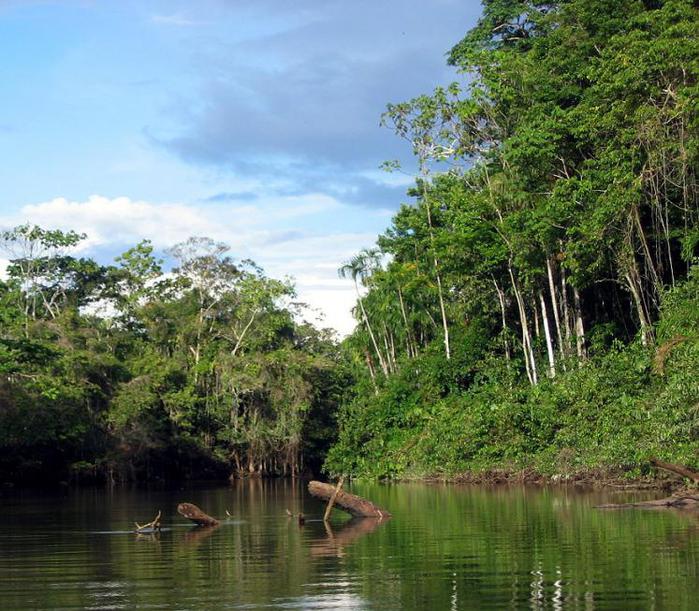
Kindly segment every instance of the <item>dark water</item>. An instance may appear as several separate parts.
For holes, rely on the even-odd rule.
[[[582,494],[559,489],[487,488],[432,485],[354,485],[354,491],[390,508],[395,518],[380,524],[370,521],[350,522],[336,514],[329,528],[322,523],[323,504],[308,497],[301,483],[257,481],[227,487],[161,491],[125,490],[81,490],[52,495],[6,492],[0,499],[0,609],[60,608],[101,609],[159,608],[164,609],[481,609],[486,608],[699,609],[699,516],[671,511],[601,511],[591,508],[595,503],[623,499],[623,495]],[[194,502],[213,515],[224,516],[227,509],[234,517],[215,529],[195,529],[176,514],[176,504],[182,501]],[[157,536],[138,536],[129,531],[134,521],[148,522],[161,508],[165,530]],[[285,517],[285,508],[306,513],[308,520],[303,527]]]

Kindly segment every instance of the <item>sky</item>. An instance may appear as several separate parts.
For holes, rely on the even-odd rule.
[[[478,0],[199,0],[195,1],[101,0],[0,0],[0,230],[30,221],[46,228],[73,229],[88,234],[80,252],[105,264],[142,239],[150,239],[159,253],[191,236],[205,236],[227,243],[234,258],[255,260],[272,277],[294,276],[300,300],[307,302],[322,322],[344,334],[353,328],[354,285],[337,277],[337,268],[360,249],[372,246],[400,205],[409,201],[405,193],[412,181],[408,174],[388,174],[378,169],[382,161],[400,159],[406,169],[412,168],[410,146],[378,123],[387,103],[404,101],[460,78],[446,63],[445,54],[475,23],[481,10]]]

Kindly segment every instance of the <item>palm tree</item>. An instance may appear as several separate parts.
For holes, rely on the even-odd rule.
[[[363,249],[356,255],[339,268],[338,273],[341,278],[351,278],[353,279],[363,321],[366,327],[384,375],[388,377],[388,367],[385,359],[379,347],[373,330],[371,326],[364,306],[363,299],[359,290],[359,281],[364,281],[371,273],[375,269],[380,266],[380,252],[376,249]]]

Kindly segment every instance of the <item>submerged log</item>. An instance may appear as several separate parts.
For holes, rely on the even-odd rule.
[[[200,526],[215,526],[219,525],[219,521],[205,513],[200,508],[193,504],[189,503],[180,503],[177,508],[178,513]]]
[[[699,496],[685,494],[654,500],[630,503],[614,504],[605,504],[596,506],[595,508],[602,509],[644,508],[652,509],[657,508],[699,509]]]
[[[356,495],[340,490],[336,486],[316,481],[311,481],[308,485],[309,493],[313,496],[322,500],[328,501],[335,495],[334,505],[356,517],[362,517],[385,518],[391,516],[390,512],[377,506],[370,501]]]

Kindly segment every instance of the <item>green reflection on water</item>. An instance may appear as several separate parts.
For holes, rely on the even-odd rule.
[[[0,604],[3,609],[46,608],[159,608],[174,609],[261,608],[473,609],[488,608],[646,608],[696,609],[699,596],[697,565],[699,517],[668,511],[600,511],[593,508],[596,503],[625,500],[622,495],[582,494],[559,489],[487,488],[412,484],[387,486],[359,484],[353,490],[392,510],[394,518],[384,522],[346,520],[336,513],[329,527],[321,521],[324,505],[306,495],[302,483],[251,481],[224,488],[173,491],[81,490],[62,496],[15,495],[0,497],[6,527],[0,534]],[[234,517],[215,529],[192,528],[174,512],[180,501],[194,502],[213,515],[224,516],[227,509]],[[162,508],[164,530],[159,535],[139,536],[127,532],[135,521],[148,522]],[[308,515],[304,527],[285,516],[285,508]]]

